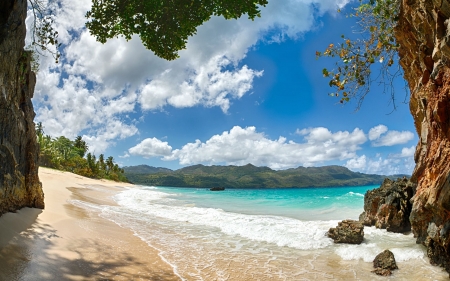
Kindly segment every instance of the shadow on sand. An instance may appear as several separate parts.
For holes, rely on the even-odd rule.
[[[25,208],[18,212],[28,214],[6,214],[0,218],[0,280],[37,280],[151,280],[177,280],[172,271],[168,272],[161,270],[155,270],[151,260],[139,259],[121,250],[120,246],[114,247],[114,240],[104,244],[100,239],[74,239],[68,242],[65,250],[55,251],[52,247],[62,239],[51,225],[39,223],[37,218],[41,210]]]

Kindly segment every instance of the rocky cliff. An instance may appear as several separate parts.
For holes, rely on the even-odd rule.
[[[37,164],[38,150],[33,119],[35,115],[31,101],[33,95],[35,83],[35,76],[30,67],[30,54],[24,50],[26,28],[24,23],[26,15],[27,0],[1,0],[0,5],[0,215],[9,211],[14,211],[23,207],[44,207],[44,196],[38,176],[38,168]]]
[[[396,37],[401,46],[399,52],[401,65],[404,70],[411,92],[410,109],[414,119],[416,129],[420,139],[416,149],[415,157],[416,165],[413,175],[412,180],[417,182],[417,190],[413,199],[413,204],[410,218],[412,230],[418,242],[427,246],[428,254],[432,263],[442,266],[450,273],[450,121],[450,0],[402,0],[400,18],[396,31]]]
[[[364,199],[364,211],[360,216],[359,220],[366,226],[376,226],[377,228],[386,229],[386,231],[403,233],[411,230],[411,225],[409,220],[412,207],[410,201],[414,193],[415,188],[415,184],[409,181],[405,178],[394,181],[386,178],[380,187],[366,192]]]

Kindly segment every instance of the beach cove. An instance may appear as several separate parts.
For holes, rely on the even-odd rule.
[[[152,187],[136,186],[103,180],[95,180],[68,173],[40,167],[39,175],[43,185],[46,206],[44,210],[25,208],[17,212],[3,215],[0,220],[0,280],[364,280],[448,280],[448,274],[440,268],[431,266],[426,257],[425,249],[414,242],[412,235],[395,234],[365,226],[365,241],[360,245],[335,245],[325,234],[329,227],[335,227],[340,219],[356,218],[362,210],[362,196],[369,187],[260,190],[227,190],[216,194],[205,189]],[[399,269],[390,277],[381,277],[371,274],[373,257],[385,248],[389,248],[395,253]]]

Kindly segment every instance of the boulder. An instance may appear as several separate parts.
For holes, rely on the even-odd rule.
[[[385,250],[376,256],[373,262],[373,265],[375,269],[375,270],[371,271],[377,274],[377,275],[388,276],[392,274],[392,270],[398,269],[395,259],[394,255],[391,251],[387,250]]]
[[[361,222],[353,220],[344,220],[339,222],[337,228],[330,228],[329,232],[327,233],[328,237],[332,238],[335,243],[361,244],[363,240],[364,236],[364,230],[363,232],[364,227]]]
[[[365,226],[374,226],[392,232],[403,233],[411,230],[411,226],[409,218],[411,213],[412,205],[410,201],[414,193],[416,185],[411,182],[406,178],[398,179],[395,181],[386,178],[380,187],[366,192],[364,199],[364,212],[360,215],[359,219]]]

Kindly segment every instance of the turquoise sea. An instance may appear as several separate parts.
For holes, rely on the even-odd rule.
[[[365,192],[378,186],[274,189],[230,189],[213,193],[207,189],[135,186],[112,196],[118,206],[100,205],[74,200],[70,203],[97,213],[101,216],[131,230],[151,247],[156,248],[164,260],[171,265],[182,280],[383,280],[387,279],[371,273],[373,257],[385,249],[389,249],[394,253],[400,269],[390,278],[394,280],[448,280],[448,275],[439,268],[429,265],[424,248],[416,244],[412,234],[396,234],[365,226],[365,241],[360,245],[335,244],[325,235],[329,228],[337,225],[338,221],[345,219],[357,219],[363,210]]]

